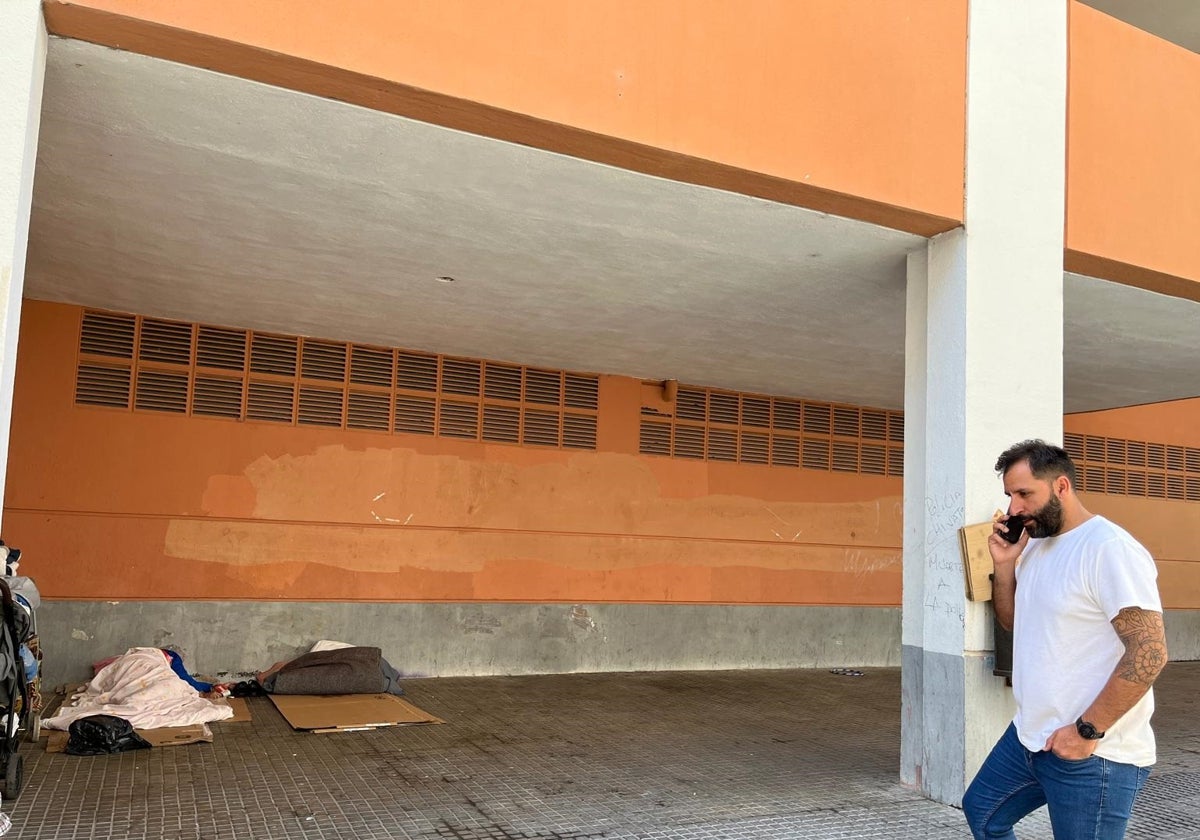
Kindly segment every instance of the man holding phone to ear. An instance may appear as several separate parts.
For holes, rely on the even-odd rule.
[[[1112,522],[1085,509],[1075,491],[1075,466],[1064,449],[1033,439],[1008,448],[995,463],[1010,501],[1008,516],[996,522],[988,545],[994,564],[993,601],[999,623],[1014,632],[1012,687],[1018,708],[1015,718],[983,764],[964,796],[963,809],[975,839],[1004,840],[1014,838],[1013,825],[1041,805],[1047,805],[1055,840],[1121,840],[1134,802],[1157,757],[1150,719],[1154,709],[1152,685],[1168,659],[1154,559],[1133,537]],[[1023,527],[1024,532],[1013,543],[1012,534]]]

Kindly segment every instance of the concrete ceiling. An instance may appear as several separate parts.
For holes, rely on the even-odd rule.
[[[1200,3],[1195,0],[1082,0],[1087,5],[1191,51],[1200,53]]]
[[[681,380],[686,383],[895,408],[903,406],[904,255],[924,242],[912,235],[743,196],[649,177],[81,42],[53,39],[49,51],[25,295],[158,316],[579,370]],[[1200,334],[1200,306],[1084,277],[1066,277],[1066,406],[1077,411],[1200,395],[1195,353]]]

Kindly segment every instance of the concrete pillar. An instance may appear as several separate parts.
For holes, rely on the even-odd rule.
[[[965,227],[932,239],[926,250],[909,257],[907,297],[904,579],[902,639],[902,779],[937,801],[958,805],[966,786],[1011,718],[1014,704],[1002,678],[992,676],[991,605],[968,602],[957,537],[959,526],[987,519],[1007,502],[992,468],[997,454],[1017,440],[1036,437],[1062,442],[1062,307],[1066,100],[1067,0],[970,0],[968,57]]]
[[[3,498],[6,472],[15,368],[33,183],[46,59],[47,37],[40,0],[0,0],[0,502]]]

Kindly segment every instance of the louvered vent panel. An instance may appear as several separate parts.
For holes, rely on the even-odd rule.
[[[782,430],[801,430],[802,404],[798,401],[775,399],[773,407],[773,413],[772,428]]]
[[[1200,474],[1200,449],[1192,448],[1186,449],[1185,458],[1186,468],[1188,472]]]
[[[562,378],[560,373],[531,369],[527,369],[525,377],[525,398],[527,402],[539,404],[556,406],[561,403],[562,389]]]
[[[738,395],[718,392],[714,392],[709,394],[708,418],[710,422],[734,425],[738,424],[740,411]]]
[[[347,348],[345,344],[311,339],[305,339],[302,347],[301,374],[304,378],[340,382],[344,381],[346,373]]]
[[[449,401],[443,401],[440,405],[438,424],[438,434],[442,436],[471,439],[477,439],[479,435],[479,405],[472,403],[464,403]]]
[[[586,415],[566,414],[563,419],[563,447],[575,449],[596,450],[597,418],[592,415]]]
[[[830,470],[830,442],[825,440],[806,438],[802,442],[802,466],[806,468],[826,471]]]
[[[740,439],[739,460],[744,463],[766,464],[769,460],[769,439],[767,434],[742,431]]]
[[[686,388],[679,388],[676,400],[676,416],[680,419],[702,421],[706,420],[707,393],[701,390]]]
[[[198,328],[196,362],[198,366],[220,369],[242,371],[245,365],[247,333],[243,331],[204,326]]]
[[[864,439],[875,440],[885,440],[887,436],[887,413],[882,411],[863,409],[861,415],[861,434]]]
[[[1149,467],[1160,470],[1165,468],[1165,444],[1148,443],[1147,448],[1147,461]]]
[[[1106,462],[1110,464],[1116,464],[1123,465],[1127,463],[1126,452],[1126,441],[1122,439],[1106,439]]]
[[[390,427],[389,405],[390,401],[388,394],[375,392],[359,392],[351,391],[348,396],[347,417],[347,428],[383,431],[388,431]]]
[[[293,421],[294,385],[286,383],[252,382],[249,385],[246,415],[248,419],[288,423]]]
[[[858,444],[839,441],[834,441],[832,447],[832,470],[840,472],[857,472],[859,467],[858,456]]]
[[[804,431],[813,434],[829,434],[831,430],[831,416],[832,408],[829,404],[811,403],[804,403],[803,427]]]
[[[640,421],[639,437],[639,450],[640,454],[669,455],[670,451],[671,426],[665,423],[660,423],[644,420]]]
[[[351,349],[350,374],[350,381],[354,384],[390,387],[393,382],[393,369],[394,353],[390,349],[353,345]]]
[[[1125,482],[1126,474],[1125,470],[1116,468],[1108,468],[1106,471],[1105,492],[1111,494],[1124,494],[1126,490],[1126,484]]]
[[[564,403],[567,407],[596,410],[598,406],[598,377],[567,373],[565,377],[565,386]]]
[[[765,398],[745,396],[742,400],[741,422],[745,426],[765,428],[770,427],[770,400]]]
[[[798,467],[800,463],[800,443],[799,438],[776,435],[771,439],[771,464],[778,466]]]
[[[898,448],[889,448],[887,455],[887,471],[889,476],[895,476],[899,477],[904,475],[904,453],[902,449]]]
[[[136,319],[131,315],[122,315],[94,312],[84,312],[81,331],[80,350],[84,353],[127,359],[132,359]]]
[[[451,394],[475,396],[479,395],[482,366],[480,362],[476,360],[445,358],[442,363],[442,380],[441,384],[442,392]]]
[[[145,319],[142,323],[138,354],[140,360],[162,362],[180,365],[191,365],[191,355],[192,324]]]
[[[676,425],[672,450],[672,454],[676,457],[694,459],[704,459],[704,442],[705,430],[702,426]]]
[[[834,426],[833,433],[838,436],[851,437],[860,437],[860,411],[856,408],[841,406],[836,406],[833,411],[834,417]]]
[[[1084,440],[1082,435],[1078,434],[1066,434],[1064,437],[1064,448],[1072,459],[1077,462],[1084,460]]]
[[[1105,483],[1104,470],[1102,467],[1087,466],[1082,472],[1082,476],[1084,480],[1085,490],[1092,492],[1104,492]]]
[[[1132,470],[1127,473],[1126,483],[1127,493],[1134,496],[1147,496],[1147,490],[1146,473]]]
[[[1193,502],[1200,501],[1200,477],[1193,477],[1189,476],[1186,480],[1186,500]]]
[[[1085,460],[1097,463],[1103,463],[1105,460],[1105,455],[1104,438],[1093,436],[1084,436],[1085,454]]]
[[[298,339],[294,337],[253,334],[251,345],[251,372],[290,376],[295,376],[298,350]]]
[[[86,364],[82,364],[78,367],[75,394],[75,402],[80,404],[124,408],[128,407],[131,383],[130,369]]]
[[[891,442],[900,443],[904,443],[904,417],[902,413],[898,412],[889,412],[888,419],[888,440]]]
[[[519,442],[519,430],[520,416],[519,409],[514,407],[490,405],[485,405],[482,436],[484,440],[498,442],[515,443]],[[489,377],[491,370],[489,366]]]
[[[1166,498],[1166,483],[1165,478],[1162,474],[1150,473],[1147,476],[1147,495],[1153,498]]]
[[[1166,469],[1181,472],[1185,469],[1185,462],[1184,447],[1167,445],[1166,450]]]
[[[880,475],[886,474],[887,468],[887,455],[885,447],[881,445],[863,443],[860,449],[860,471],[865,474]]]
[[[344,393],[340,390],[304,386],[300,388],[297,422],[302,425],[309,425],[341,428]]]
[[[438,368],[437,357],[428,355],[400,352],[398,359],[396,383],[397,387],[402,389],[433,392],[437,390],[438,376]]]
[[[485,367],[485,396],[490,399],[497,399],[516,402],[521,401],[522,385],[522,369],[516,366],[487,363]]]
[[[237,379],[196,375],[192,403],[192,414],[197,415],[237,419],[241,417],[242,407],[243,383],[242,379]]]
[[[1127,454],[1128,464],[1132,466],[1146,466],[1147,462],[1147,447],[1145,442],[1135,441],[1127,441]]]
[[[737,462],[737,431],[725,429],[709,429],[708,434],[708,458],[711,460],[731,462]]]
[[[1166,480],[1167,490],[1166,494],[1168,499],[1175,500],[1185,500],[1185,481],[1183,476],[1179,475],[1167,475]]]
[[[525,410],[523,414],[522,443],[529,445],[559,446],[560,416],[555,412],[532,410]]]
[[[139,370],[136,381],[135,408],[141,410],[149,410],[185,414],[187,409],[188,385],[189,375],[184,372],[177,372],[150,370]]]
[[[398,396],[395,399],[395,412],[393,424],[393,430],[398,433],[433,435],[435,430],[435,402],[433,398]]]

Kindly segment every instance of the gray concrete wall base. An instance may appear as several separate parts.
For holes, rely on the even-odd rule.
[[[1169,656],[1172,661],[1183,661],[1200,660],[1200,610],[1169,610],[1164,613],[1164,618]]]
[[[318,640],[327,639],[380,647],[394,667],[410,677],[660,670],[698,670],[852,666],[897,667],[900,663],[900,609],[894,608],[598,604],[261,602],[255,601],[46,601],[36,615],[44,655],[43,680],[49,686],[91,678],[91,663],[137,646],[175,646],[191,671],[202,674],[252,672],[305,652]]]

